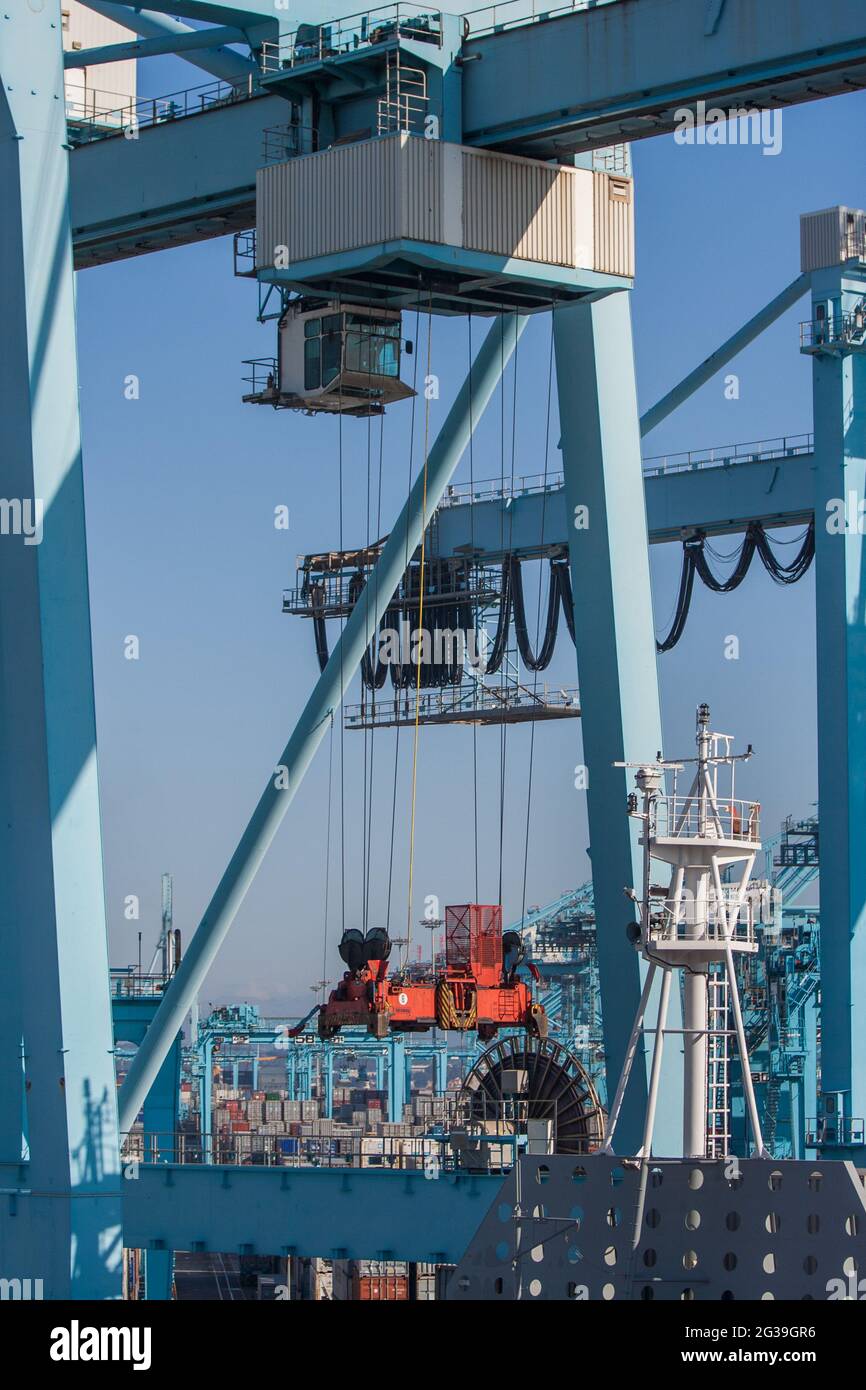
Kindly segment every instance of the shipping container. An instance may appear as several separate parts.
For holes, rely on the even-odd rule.
[[[356,1301],[408,1301],[408,1279],[404,1276],[356,1276],[352,1283],[352,1298]]]

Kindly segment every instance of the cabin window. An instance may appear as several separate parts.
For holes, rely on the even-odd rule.
[[[317,336],[307,336],[304,345],[304,384],[305,390],[318,389],[321,385],[321,339]],[[305,326],[305,331],[311,327],[309,321]],[[318,329],[318,321],[315,322]]]
[[[400,321],[349,313],[346,337],[345,364],[346,370],[371,375],[397,377],[399,373]]]
[[[323,320],[322,355],[322,384],[326,386],[338,375],[341,369],[343,341],[342,326],[343,315],[338,314],[325,316]]]

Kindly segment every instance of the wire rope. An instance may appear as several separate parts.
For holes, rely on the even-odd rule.
[[[415,701],[411,777],[409,854],[406,943],[403,955],[404,964],[408,959],[412,936],[412,901],[414,881],[414,861],[418,754],[420,725],[421,671],[424,644],[423,640],[424,592],[426,553],[427,495],[429,440],[430,391],[425,389],[424,438],[422,472],[422,524],[420,554],[419,598]],[[428,306],[427,362],[426,380],[430,381],[432,354],[432,301]]]
[[[554,342],[553,331],[553,313],[551,312],[547,397],[545,423],[545,441],[542,489],[541,545],[544,546],[547,499],[547,488],[553,373]],[[521,899],[521,922],[525,919],[526,907],[530,832],[536,721],[531,721],[524,845],[524,854]],[[556,631],[554,624],[558,616],[560,589],[554,587],[554,575],[552,561],[551,567],[546,644],[552,630],[553,640],[549,643],[551,660]],[[542,586],[539,578],[536,612],[535,652],[539,652]],[[541,668],[537,663],[533,670],[533,699],[537,696],[538,675]],[[554,594],[557,598],[554,604]]]

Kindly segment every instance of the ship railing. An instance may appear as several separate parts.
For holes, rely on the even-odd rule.
[[[752,946],[756,941],[754,923],[749,913],[738,915],[735,921],[724,927],[722,923],[714,918],[704,923],[697,929],[687,913],[674,920],[671,909],[661,925],[653,925],[650,931],[651,942],[658,944],[674,944],[687,941],[697,941],[722,945],[726,939],[738,946]]]
[[[677,794],[658,797],[655,803],[655,835],[664,838],[696,838],[736,840],[757,844],[760,840],[760,804],[748,800],[719,797],[714,806],[707,799]]]

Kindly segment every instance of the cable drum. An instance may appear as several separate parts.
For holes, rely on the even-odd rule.
[[[480,1055],[465,1078],[458,1100],[458,1107],[467,1122],[483,1124],[488,1133],[526,1134],[529,1120],[550,1122],[554,1152],[568,1154],[586,1153],[598,1148],[603,1139],[605,1114],[593,1081],[577,1057],[553,1040],[522,1034],[500,1039]]]

